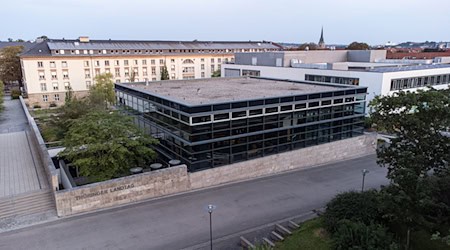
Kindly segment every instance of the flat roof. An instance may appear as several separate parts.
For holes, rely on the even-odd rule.
[[[409,71],[420,70],[432,69],[445,68],[450,68],[450,64],[429,64],[427,65],[423,65],[403,66],[393,67],[375,68],[368,71],[373,72],[384,73],[393,72]]]
[[[354,86],[346,85],[320,84],[285,80],[262,78],[243,77],[235,78],[219,78],[198,79],[188,80],[171,80],[143,83],[125,83],[117,84],[146,93],[181,103],[192,105],[210,104],[268,98],[274,97],[291,96],[314,93],[340,90],[343,88],[354,88]]]

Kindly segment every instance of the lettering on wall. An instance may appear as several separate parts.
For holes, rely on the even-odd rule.
[[[134,184],[126,184],[128,185],[123,185],[106,189],[100,190],[96,192],[89,193],[76,196],[75,197],[76,200],[80,200],[90,198],[97,196],[106,195],[104,194],[112,193],[129,189],[134,188]]]

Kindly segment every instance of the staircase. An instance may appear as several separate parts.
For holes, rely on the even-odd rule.
[[[11,217],[25,216],[30,215],[43,213],[55,210],[55,202],[53,196],[52,191],[47,189],[48,190],[41,190],[24,194],[2,198],[0,200],[0,220]]]

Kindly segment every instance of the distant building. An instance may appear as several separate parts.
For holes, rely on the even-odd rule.
[[[234,52],[264,52],[281,50],[280,46],[271,42],[236,42],[220,41],[216,42],[206,41],[136,41],[110,40],[91,40],[87,37],[81,37],[76,40],[57,40],[49,39],[37,44],[29,50],[21,55],[22,66],[25,90],[28,95],[28,101],[30,105],[38,104],[43,107],[47,107],[52,103],[59,105],[64,103],[66,92],[71,88],[77,96],[87,95],[90,86],[95,85],[94,76],[103,73],[111,73],[115,82],[136,82],[157,81],[161,79],[161,68],[166,66],[171,80],[182,79],[209,78],[215,70],[220,70],[222,63],[234,61]]]
[[[450,83],[450,57],[442,57],[424,60],[404,60],[386,59],[386,50],[369,50],[365,51],[349,50],[340,50],[334,51],[321,50],[317,51],[289,51],[262,53],[235,54],[235,64],[225,64],[222,68],[222,76],[226,77],[249,76],[265,77],[322,83],[328,83],[363,86],[368,88],[368,103],[377,95],[389,95],[400,90],[408,90],[413,91],[430,86],[438,89],[447,88]]]
[[[164,160],[177,159],[186,164],[191,172],[244,161],[344,139],[359,136],[363,134],[365,100],[367,87],[326,83],[308,83],[304,82],[262,78],[242,77],[240,78],[219,78],[143,83],[124,83],[116,84],[116,96],[118,105],[127,109],[135,110],[132,113],[141,129],[159,140],[156,150]]]
[[[25,52],[32,48],[37,43],[27,42],[10,42],[0,41],[0,49],[2,49],[6,47],[18,46],[22,46],[24,48],[23,51],[24,52]]]
[[[326,46],[324,41],[323,32],[323,28],[322,26],[321,33],[321,34],[318,45],[320,47],[318,48],[324,49]]]

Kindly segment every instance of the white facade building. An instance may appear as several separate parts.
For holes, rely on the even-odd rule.
[[[64,103],[65,93],[71,88],[77,96],[86,95],[89,89],[95,82],[95,76],[102,73],[111,73],[115,82],[141,82],[161,80],[161,69],[166,66],[169,74],[169,78],[175,80],[182,79],[209,78],[215,71],[220,70],[222,63],[234,61],[234,53],[238,52],[249,53],[254,52],[277,51],[282,47],[270,42],[211,42],[193,41],[189,42],[181,41],[126,41],[104,40],[91,40],[87,37],[81,37],[77,40],[48,40],[37,44],[29,50],[21,55],[21,60],[25,90],[28,95],[28,102],[31,106],[38,105],[46,108],[53,103],[57,105]]]
[[[312,51],[311,58],[302,50],[302,59],[292,60],[295,55],[295,53],[289,52],[261,53],[253,53],[246,55],[240,54],[236,54],[235,64],[224,64],[222,68],[222,76],[226,77],[245,76],[247,75],[274,78],[296,80],[311,82],[322,82],[342,84],[348,84],[368,87],[368,93],[367,100],[368,104],[376,95],[389,95],[400,90],[416,91],[418,89],[425,89],[428,85],[438,89],[447,88],[450,83],[450,64],[436,64],[431,60],[427,61],[421,60],[416,62],[413,60],[401,61],[397,60],[394,62],[390,60],[386,60],[379,51],[375,51],[379,56],[370,55],[372,51],[360,51],[361,55],[359,55],[360,60],[351,62],[341,56],[346,51],[329,51],[329,57],[322,50],[322,63],[318,63],[317,52]],[[357,51],[351,51],[354,59]],[[265,66],[261,66],[257,64],[265,64]],[[306,62],[307,63],[299,63],[299,61]],[[341,58],[336,58],[337,54]],[[308,60],[313,61],[310,64]],[[289,58],[291,60],[283,60]]]

